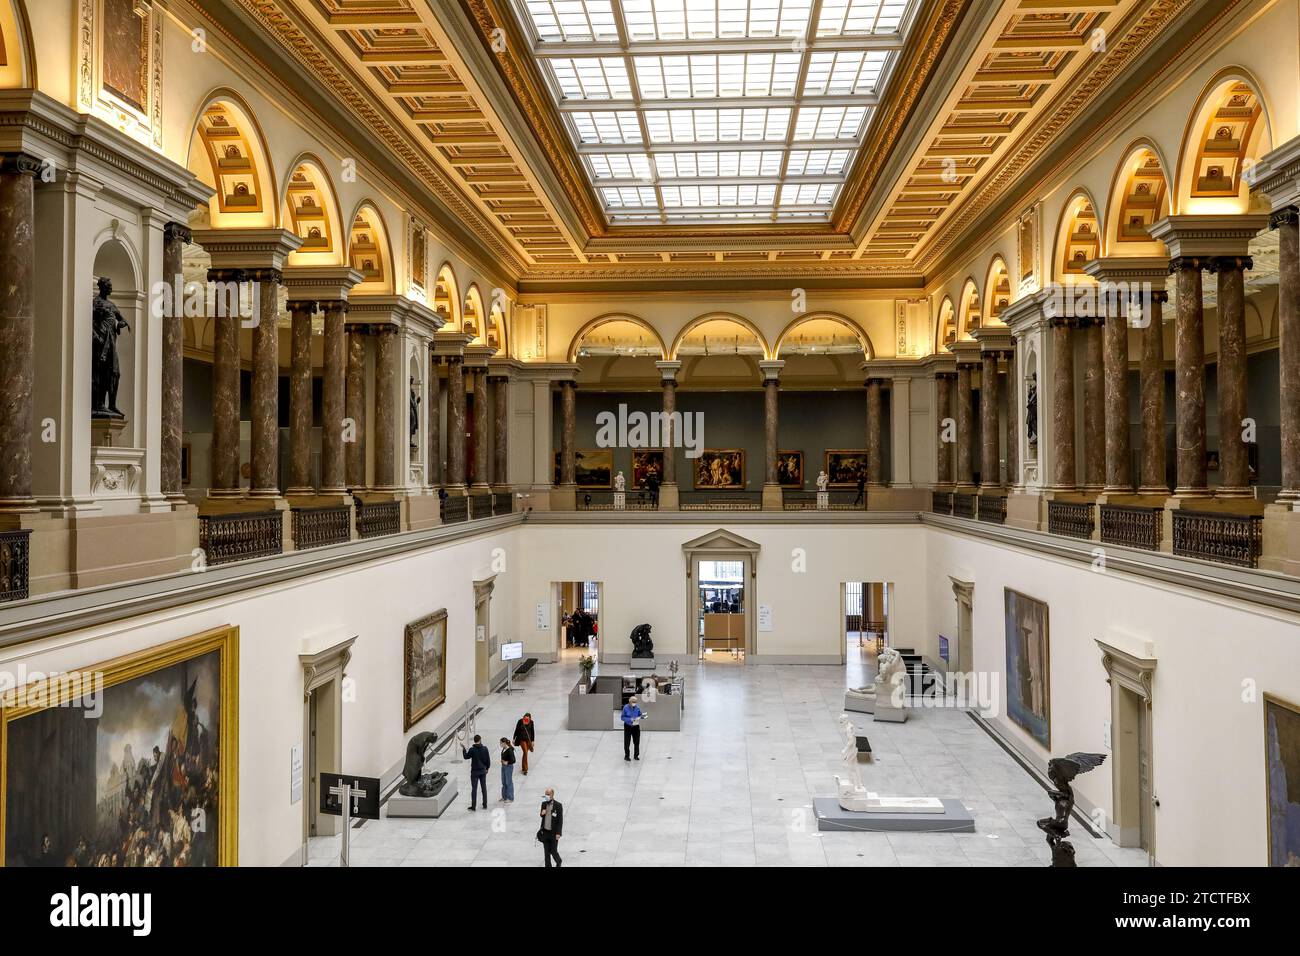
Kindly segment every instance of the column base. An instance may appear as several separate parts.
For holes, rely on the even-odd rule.
[[[578,489],[576,484],[566,484],[551,488],[550,499],[550,511],[577,511],[577,497]]]
[[[1040,527],[1040,514],[1043,508],[1042,496],[1037,490],[1017,489],[1008,494],[1006,520],[1004,525],[1025,530],[1037,531]]]
[[[407,520],[405,526],[408,530],[415,531],[427,530],[441,524],[441,511],[439,498],[435,495],[412,495],[405,499],[405,506]]]
[[[1246,498],[1254,498],[1254,492],[1252,488],[1248,487],[1232,487],[1220,486],[1213,491],[1214,497],[1235,499]]]
[[[1166,498],[1170,495],[1170,489],[1166,486],[1148,486],[1144,485],[1137,489],[1137,495]]]
[[[460,483],[458,484],[446,484],[442,486],[449,497],[464,497],[468,494],[466,484]]]
[[[779,511],[783,510],[783,496],[782,489],[779,483],[764,483],[762,490],[762,510],[767,511]]]
[[[680,507],[679,489],[676,483],[661,485],[659,492],[659,501],[658,510],[663,511],[678,511]]]

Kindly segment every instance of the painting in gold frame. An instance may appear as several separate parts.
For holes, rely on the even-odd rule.
[[[746,487],[745,449],[704,449],[693,465],[694,489],[721,490],[742,489]]]
[[[575,481],[577,487],[591,489],[612,489],[613,455],[611,448],[602,449],[575,449]],[[557,451],[554,455],[554,482],[557,486],[561,484],[561,453]]]
[[[829,487],[846,488],[856,488],[859,475],[865,476],[866,472],[867,453],[866,449],[829,449],[825,451],[824,468],[829,480]]]
[[[238,627],[225,626],[72,672],[51,675],[0,695],[0,860],[4,865],[147,866],[233,866],[238,864]]]
[[[446,700],[447,612],[445,608],[406,625],[404,639],[404,730],[408,730]]]
[[[804,484],[804,460],[802,451],[781,450],[777,452],[777,473],[778,483],[781,487],[802,488]]]
[[[661,449],[648,449],[644,450],[634,449],[632,453],[632,476],[631,489],[636,490],[644,489],[649,478],[653,477],[662,484],[664,474],[665,460],[665,452]]]

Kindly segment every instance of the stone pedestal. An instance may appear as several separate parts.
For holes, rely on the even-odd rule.
[[[829,491],[817,491],[816,502],[817,510],[822,511],[829,510]]]

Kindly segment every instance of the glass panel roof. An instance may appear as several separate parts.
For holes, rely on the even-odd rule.
[[[510,0],[570,136],[612,223],[828,221],[870,124],[920,0]]]

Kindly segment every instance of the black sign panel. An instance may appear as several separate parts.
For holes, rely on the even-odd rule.
[[[321,773],[319,777],[320,787],[320,813],[342,816],[341,789],[344,783],[351,787],[351,803],[350,818],[380,819],[380,779],[335,773]]]

